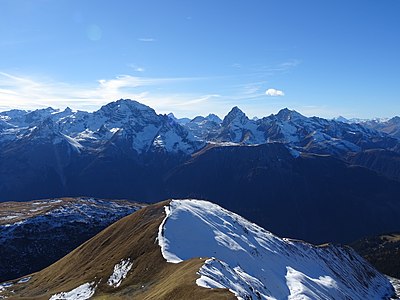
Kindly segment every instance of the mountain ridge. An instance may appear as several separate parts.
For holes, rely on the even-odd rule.
[[[293,299],[315,298],[317,295],[326,299],[343,299],[388,298],[395,295],[391,282],[375,270],[352,250],[333,245],[316,247],[303,242],[282,239],[212,203],[190,199],[184,200],[169,200],[146,207],[118,221],[88,241],[54,264],[41,271],[5,284],[0,292],[4,296],[40,299],[59,299],[79,292],[84,300],[90,297],[117,299],[123,296],[138,299],[236,299],[244,299],[289,296]],[[179,255],[183,260],[179,263],[170,263],[165,253],[166,248],[170,255]],[[235,272],[238,277],[236,286],[230,286],[230,272]],[[205,247],[199,247],[188,241],[196,237],[203,241]],[[249,267],[255,262],[246,261],[246,257],[258,257],[260,262],[257,266]],[[208,243],[217,256],[213,260],[206,251]],[[226,259],[229,254],[236,262]],[[186,230],[191,231],[191,235],[185,234]],[[255,268],[259,268],[259,272],[255,273]],[[191,249],[197,248],[195,253]],[[183,233],[185,240],[181,239]]]

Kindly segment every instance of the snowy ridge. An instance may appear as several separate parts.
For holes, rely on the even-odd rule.
[[[304,242],[279,238],[271,233],[235,214],[209,202],[197,200],[172,200],[166,208],[166,217],[159,228],[158,239],[162,254],[168,262],[177,263],[195,257],[210,257],[199,271],[198,285],[209,288],[228,288],[239,299],[384,299],[393,295],[393,287],[389,280],[374,269],[351,249],[330,245],[317,247]]]

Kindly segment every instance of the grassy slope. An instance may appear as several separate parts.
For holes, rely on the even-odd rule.
[[[159,226],[165,216],[164,207],[166,201],[143,209],[118,221],[91,239],[57,262],[45,269],[32,275],[31,280],[25,284],[17,284],[12,287],[19,299],[48,299],[53,294],[64,291],[69,291],[84,283],[101,279],[93,299],[228,299],[236,299],[233,294],[226,290],[218,289],[213,290],[202,288],[196,285],[195,280],[199,277],[196,273],[203,264],[204,259],[195,258],[178,264],[171,264],[166,262],[162,255],[156,239]],[[113,271],[114,265],[130,256],[133,266],[127,277],[118,288],[109,287],[106,282]]]

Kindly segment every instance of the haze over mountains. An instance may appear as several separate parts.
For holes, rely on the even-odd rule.
[[[121,100],[108,104],[93,113],[69,110],[59,111],[50,108],[31,112],[16,110],[1,113],[0,146],[0,201],[37,199],[70,196],[92,196],[102,198],[122,198],[144,202],[155,202],[170,198],[194,198],[209,199],[230,209],[282,236],[301,238],[316,243],[329,241],[350,242],[365,236],[400,230],[400,188],[398,168],[400,153],[399,140],[394,136],[360,124],[352,124],[315,117],[308,118],[286,108],[273,115],[252,121],[236,106],[221,120],[213,114],[181,123],[171,116],[159,115],[152,109],[135,101]]]

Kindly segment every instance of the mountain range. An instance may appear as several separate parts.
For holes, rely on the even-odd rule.
[[[145,207],[113,224],[54,264],[40,271],[0,285],[0,297],[35,299],[189,299],[385,299],[395,299],[395,287],[397,281],[380,274],[351,248],[330,244],[315,246],[299,240],[283,239],[234,213],[210,202],[187,199],[167,201]]]
[[[234,107],[222,120],[214,114],[192,119],[178,119],[171,115],[157,114],[153,109],[135,101],[122,99],[103,106],[95,112],[72,111],[69,107],[63,111],[50,108],[33,111],[12,110],[0,113],[0,201],[41,199],[70,196],[75,197],[85,196],[115,199],[128,199],[140,202],[155,202],[170,198],[198,198],[211,200],[282,236],[303,239],[314,243],[333,242],[350,242],[362,237],[400,230],[400,143],[396,134],[359,123],[351,123],[314,117],[306,117],[295,111],[283,109],[276,114],[257,119],[250,119],[238,107]]]

